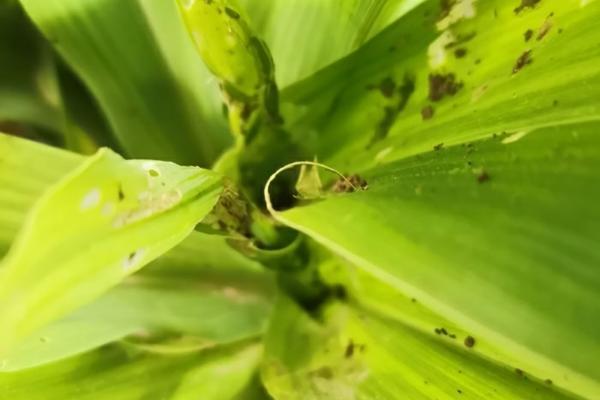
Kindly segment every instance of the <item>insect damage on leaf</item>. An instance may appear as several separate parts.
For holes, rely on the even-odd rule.
[[[84,196],[81,202],[80,207],[80,211],[85,211],[95,207],[99,205],[101,198],[101,191],[97,188],[93,188]]]
[[[145,249],[138,249],[138,250],[129,254],[123,261],[123,262],[122,266],[124,271],[128,271],[135,267],[135,266],[140,264],[146,251]]]

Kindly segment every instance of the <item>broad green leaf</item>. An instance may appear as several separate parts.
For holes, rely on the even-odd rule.
[[[596,27],[600,12],[600,2],[564,1],[540,1],[515,13],[519,0],[456,1],[456,16],[466,12],[466,16],[453,24],[441,23],[440,1],[431,0],[416,8],[351,55],[282,93],[284,115],[295,138],[320,160],[344,170],[354,170],[426,151],[442,142],[447,145],[485,137],[493,133],[527,131],[538,127],[600,119],[600,46],[600,32]],[[524,35],[529,30],[531,38],[526,42]]]
[[[57,94],[51,83],[52,58],[49,49],[38,34],[17,2],[4,0],[0,4],[0,53],[2,60],[0,67],[0,126],[20,125],[17,129],[22,133],[33,136],[40,136],[35,133],[29,131],[31,127],[44,130],[48,134],[46,139],[57,139],[56,132],[60,125],[60,117]]]
[[[261,334],[270,310],[269,300],[272,287],[270,276],[258,265],[251,262],[229,247],[221,237],[193,233],[179,245],[149,265],[142,271],[88,305],[36,332],[12,348],[0,361],[0,370],[9,371],[19,370],[65,358],[100,346],[130,335],[142,338],[164,333],[185,335],[191,348],[208,347]]]
[[[16,400],[40,400],[69,399],[73,398],[90,400],[112,398],[121,400],[202,398],[208,400],[222,400],[233,399],[237,391],[242,391],[244,384],[249,383],[251,375],[261,353],[261,348],[255,344],[242,343],[211,350],[182,355],[161,355],[132,351],[120,345],[109,345],[94,351],[53,364],[13,373],[0,373],[0,393],[8,398]],[[217,388],[222,389],[224,395],[219,398],[219,393],[215,393]],[[262,399],[262,397],[252,398],[248,397],[244,400]],[[193,394],[202,393],[203,397],[197,397]]]
[[[126,161],[109,150],[104,149],[88,159],[56,184],[47,189],[30,212],[18,236],[2,263],[0,271],[0,325],[4,327],[0,333],[0,348],[4,351],[18,340],[36,329],[92,300],[183,240],[214,206],[221,191],[220,177],[211,172],[194,167],[181,167],[171,163],[155,161]]]
[[[4,254],[25,220],[26,214],[43,192],[65,175],[83,162],[85,158],[76,154],[12,136],[0,134],[0,254]]]
[[[268,44],[275,60],[277,83],[283,87],[305,78],[314,72],[341,58],[360,46],[373,36],[424,0],[349,0],[333,1],[311,0],[240,0],[241,4],[249,16],[254,29]]]
[[[347,400],[404,399],[496,399],[500,400],[543,399],[574,399],[578,397],[554,390],[552,384],[533,379],[525,373],[481,358],[464,346],[454,346],[439,336],[433,337],[391,319],[350,307],[332,306],[317,320],[311,318],[287,299],[278,303],[270,330],[265,340],[265,360],[261,371],[267,391],[277,400],[311,400],[326,399]]]
[[[56,81],[60,95],[60,101],[64,120],[62,132],[65,138],[64,148],[82,154],[91,155],[101,147],[109,147],[116,151],[122,151],[110,129],[108,122],[102,113],[89,90],[72,70],[62,60],[55,56],[55,71]]]
[[[76,0],[54,0],[50,1],[22,0],[22,4],[32,19],[67,62],[81,77],[98,101],[118,139],[130,157],[149,158],[206,166],[213,162],[230,140],[225,127],[215,86],[196,53],[180,18],[174,1],[141,1],[96,0],[83,2]]]
[[[475,350],[482,355],[527,371],[541,379],[551,379],[555,385],[588,398],[596,398],[600,392],[600,376],[596,365],[600,355],[600,293],[599,210],[591,205],[600,202],[600,192],[597,185],[600,162],[598,123],[591,122],[536,130],[528,134],[499,135],[480,141],[435,150],[368,170],[361,175],[368,181],[368,191],[333,195],[324,200],[276,214],[278,220],[307,234],[366,271],[391,285],[408,297],[415,299],[477,339]]]

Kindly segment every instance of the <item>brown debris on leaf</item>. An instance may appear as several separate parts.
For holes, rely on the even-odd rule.
[[[533,8],[542,0],[521,0],[521,4],[517,7],[514,10],[515,14],[518,14],[526,8]]]
[[[527,65],[531,64],[533,60],[532,61],[531,54],[532,50],[527,50],[519,56],[513,68],[512,73],[515,74],[518,72]]]
[[[482,171],[477,175],[477,179],[478,183],[483,183],[489,181],[490,177],[488,173],[484,170],[480,170]]]
[[[475,338],[474,338],[471,336],[467,336],[464,341],[464,345],[469,348],[475,347],[474,346],[476,342]]]
[[[454,95],[463,87],[463,83],[456,81],[456,77],[454,73],[450,73],[448,74],[429,74],[429,99],[432,101],[439,101],[443,99],[446,95]]]
[[[331,190],[336,193],[348,193],[368,189],[368,184],[366,180],[357,174],[353,174],[344,178],[340,177],[333,185]]]
[[[423,120],[428,120],[432,118],[435,112],[434,108],[430,105],[423,107],[423,109],[421,111],[421,115]]]
[[[524,32],[524,38],[525,42],[528,42],[532,37],[534,33],[535,32],[531,29],[528,29],[528,30]]]

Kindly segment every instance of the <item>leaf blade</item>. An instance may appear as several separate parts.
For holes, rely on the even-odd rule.
[[[600,196],[594,185],[600,156],[597,151],[596,122],[538,130],[512,143],[504,144],[506,136],[436,151],[376,168],[365,174],[369,184],[369,191],[332,197],[324,201],[276,214],[279,220],[307,234],[381,280],[389,281],[402,293],[419,301],[472,333],[482,344],[481,351],[510,364],[519,359],[524,368],[573,392],[593,397],[600,390],[593,366],[600,350],[596,340],[600,302],[597,289],[600,279],[596,266],[600,255],[592,244],[599,239],[595,223],[600,217],[589,201]],[[334,218],[336,224],[324,223]],[[484,171],[489,178],[480,179]]]

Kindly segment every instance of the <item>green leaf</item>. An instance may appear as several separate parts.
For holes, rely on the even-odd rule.
[[[52,66],[52,59],[49,49],[38,34],[17,2],[13,1],[2,1],[0,5],[0,54],[2,54],[2,62],[0,66],[0,125],[3,130],[13,125],[19,133],[34,136],[39,136],[29,131],[30,127],[42,129],[47,133],[53,133],[45,139],[56,139],[56,131],[60,125],[60,115],[58,111],[58,100],[56,91],[52,84],[51,74]]]
[[[511,132],[527,131],[541,127],[600,119],[600,105],[595,99],[600,98],[600,73],[597,66],[600,62],[600,32],[595,29],[600,12],[600,2],[542,1],[515,14],[518,1],[456,1],[455,10],[467,10],[472,3],[473,13],[448,27],[440,23],[440,2],[431,0],[416,8],[351,55],[282,93],[284,115],[296,140],[305,145],[308,153],[341,170],[356,170],[426,151],[442,142],[447,145],[473,140],[504,131]],[[525,42],[524,32],[533,31],[530,40]],[[522,69],[512,72],[521,59]],[[527,59],[522,58],[526,51],[531,51]]]
[[[0,271],[0,325],[4,327],[0,333],[0,348],[4,351],[17,341],[36,329],[92,300],[184,239],[214,206],[221,191],[221,178],[212,172],[193,167],[181,167],[171,163],[155,161],[126,161],[109,150],[103,149],[87,160],[58,183],[47,190],[28,215],[20,233],[2,263]]]
[[[262,351],[261,347],[255,346],[240,353],[236,354],[224,359],[218,359],[208,363],[188,373],[172,397],[173,400],[186,400],[192,398],[222,400],[233,399],[249,385],[259,361]]]
[[[413,8],[424,0],[353,0],[331,1],[309,0],[241,0],[240,3],[248,14],[254,30],[267,42],[275,60],[277,83],[283,87],[305,78],[314,72],[341,58],[357,48],[397,19]]]
[[[553,390],[553,384],[533,380],[523,372],[490,362],[479,357],[467,348],[450,344],[438,336],[433,337],[393,320],[353,308],[339,306],[331,307],[326,313],[325,324],[314,320],[289,301],[279,303],[265,343],[265,360],[262,373],[266,388],[275,399],[298,400],[334,399],[338,400],[411,399],[519,399],[574,399],[578,397]]]
[[[29,210],[45,190],[83,162],[85,158],[76,154],[12,136],[0,134],[0,254],[4,254],[22,225]]]
[[[435,150],[365,171],[363,176],[368,182],[368,190],[354,193],[331,195],[328,199],[275,214],[278,220],[307,234],[361,268],[454,323],[477,340],[476,352],[505,364],[521,368],[542,379],[551,379],[556,385],[580,395],[595,398],[600,392],[600,376],[595,366],[600,356],[598,337],[600,333],[600,251],[598,247],[600,212],[593,205],[600,201],[597,179],[600,162],[598,123],[592,122],[537,130],[528,134],[500,135],[482,141]]]
[[[36,0],[23,0],[22,4],[32,19],[68,63],[82,78],[98,101],[117,137],[129,156],[136,158],[150,158],[206,166],[213,162],[231,140],[226,131],[216,87],[195,51],[177,11],[175,1],[152,2],[140,1],[97,0],[82,2],[75,0],[56,0],[40,2]]]
[[[263,330],[270,311],[269,299],[272,291],[272,283],[270,277],[260,266],[249,261],[228,246],[223,238],[197,233],[193,233],[179,245],[149,265],[142,271],[88,305],[36,332],[9,350],[5,357],[0,358],[0,370],[13,371],[51,362],[84,352],[130,335],[139,338],[178,333],[189,339],[191,348],[211,347],[219,343],[229,342],[259,335]]]
[[[184,355],[162,355],[131,351],[119,345],[111,345],[58,363],[13,373],[0,373],[0,393],[14,400],[61,399],[77,398],[90,400],[112,398],[121,400],[156,399],[186,399],[193,398],[199,393],[203,394],[202,399],[211,400],[232,399],[239,392],[243,391],[244,385],[251,384],[250,379],[261,353],[261,348],[255,344],[242,343],[232,346],[221,347],[211,351],[196,352]],[[215,391],[220,388],[224,392],[222,397]],[[254,399],[249,397],[244,400]]]

